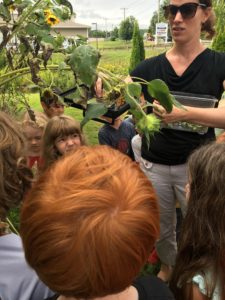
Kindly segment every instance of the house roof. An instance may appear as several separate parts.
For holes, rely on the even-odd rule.
[[[87,29],[92,28],[88,25],[77,23],[75,21],[71,20],[66,20],[68,21],[61,22],[56,25],[52,26],[52,28],[58,28],[56,29],[63,28],[68,28]]]

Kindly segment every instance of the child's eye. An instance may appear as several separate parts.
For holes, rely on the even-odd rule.
[[[79,136],[77,133],[76,133],[71,136],[75,138]]]
[[[64,137],[59,137],[61,138],[57,138],[56,142],[61,143],[59,142],[63,142],[67,139]]]

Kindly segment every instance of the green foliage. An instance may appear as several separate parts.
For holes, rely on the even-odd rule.
[[[131,53],[129,71],[131,72],[141,61],[145,59],[145,52],[143,39],[140,33],[140,32],[137,20],[136,22],[135,20],[134,27],[132,41],[132,51]]]
[[[17,116],[17,117],[21,114],[22,108],[22,107],[25,103],[26,102],[25,97],[22,91],[18,89],[19,82],[16,80],[11,85],[7,85],[1,90],[0,99],[0,110],[5,112],[12,116]]]
[[[135,18],[132,16],[129,17],[125,19],[125,20],[121,22],[119,30],[119,35],[120,39],[125,40],[127,41],[132,39],[134,24]]]
[[[213,42],[213,49],[214,49],[218,51],[225,52],[225,29],[221,30],[220,30],[218,34],[216,36]]]
[[[213,41],[212,48],[215,50],[223,52],[225,51],[225,13],[224,4],[224,0],[218,0],[214,2],[215,7],[215,11],[217,20],[216,26],[216,30],[217,34]]]
[[[4,69],[7,65],[6,50],[5,49],[1,51],[0,54],[0,70]]]
[[[105,38],[107,33],[105,32],[107,31],[99,30],[90,30],[89,35],[89,37],[94,37]]]
[[[81,122],[81,127],[82,127],[89,121],[94,118],[97,118],[103,115],[107,112],[107,110],[106,106],[102,103],[91,103],[87,105],[87,109],[85,113],[85,115],[82,121]]]
[[[111,41],[112,39],[116,40],[119,36],[119,31],[118,27],[116,27],[112,30],[111,35]]]

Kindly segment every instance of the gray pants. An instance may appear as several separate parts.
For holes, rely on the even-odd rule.
[[[176,202],[178,201],[180,205],[183,215],[185,215],[187,204],[185,196],[185,187],[188,181],[187,176],[186,164],[172,166],[168,166],[159,164],[152,163],[142,159],[140,166],[141,168],[152,183],[157,195],[159,200],[160,212],[160,237],[156,244],[156,249],[161,261],[161,262],[172,267],[175,263],[177,249],[176,236]]]

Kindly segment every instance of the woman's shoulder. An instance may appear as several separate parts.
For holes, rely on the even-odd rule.
[[[218,63],[218,64],[222,62],[225,63],[225,52],[221,52],[211,49],[207,48],[206,54],[209,56],[211,56],[211,58],[214,58],[214,62]],[[224,68],[224,65],[223,66]]]
[[[174,300],[174,298],[171,291],[170,291],[168,287],[163,281],[156,277],[151,275],[145,275],[147,276],[142,276],[137,278],[133,283],[132,285],[137,289],[139,297],[139,300],[155,299],[162,300]]]

